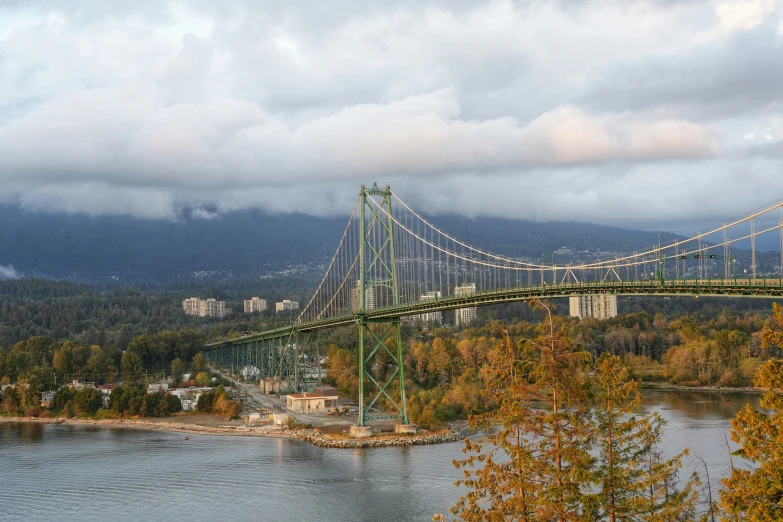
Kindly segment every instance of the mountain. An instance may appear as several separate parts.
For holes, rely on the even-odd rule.
[[[336,248],[348,217],[316,217],[300,214],[273,215],[258,211],[233,212],[214,219],[195,219],[187,214],[177,221],[147,220],[124,216],[93,216],[28,212],[11,205],[2,205],[0,212],[0,265],[11,265],[24,276],[57,278],[81,282],[117,281],[122,284],[163,283],[193,279],[256,279],[263,276],[296,275],[314,278],[320,274]],[[469,244],[500,254],[550,261],[554,251],[556,260],[563,262],[584,252],[625,253],[651,246],[658,241],[658,233],[572,222],[536,222],[489,218],[474,219],[451,215],[431,218],[436,226]]]

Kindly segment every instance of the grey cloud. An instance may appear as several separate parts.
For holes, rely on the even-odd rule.
[[[634,60],[611,63],[592,75],[591,86],[580,100],[589,106],[605,111],[628,110],[651,110],[675,112],[698,121],[711,121],[762,109],[780,100],[783,80],[783,39],[778,31],[778,20],[771,20],[753,30],[735,33],[726,40],[716,40],[679,52],[640,57]]]
[[[733,193],[734,175],[781,193],[778,156],[756,154],[740,139],[747,127],[762,126],[758,108],[767,103],[765,117],[780,110],[769,104],[780,73],[767,48],[779,49],[771,21],[729,36],[709,32],[715,23],[710,2],[455,2],[219,2],[215,1],[110,3],[96,0],[39,0],[24,3],[25,12],[40,17],[7,33],[0,22],[0,198],[33,210],[132,215],[153,219],[177,219],[186,208],[192,218],[213,218],[219,213],[246,208],[330,214],[349,212],[359,184],[388,180],[426,212],[458,211],[473,215],[643,223],[671,219],[711,218],[723,210],[739,211],[752,202]],[[696,66],[694,86],[681,84],[685,75],[671,74]],[[738,114],[743,122],[716,119],[719,115]],[[712,195],[702,202],[705,185]],[[738,158],[753,157],[745,166]]]

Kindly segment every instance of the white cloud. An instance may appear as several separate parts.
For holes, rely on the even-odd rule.
[[[195,219],[208,220],[217,219],[221,216],[218,213],[210,211],[206,209],[201,208],[197,208],[192,211],[191,217]]]
[[[321,3],[141,1],[118,6],[97,0],[36,0],[19,7],[0,7],[0,198],[30,209],[175,219],[181,207],[195,208],[191,216],[206,219],[218,212],[255,207],[326,214],[347,212],[360,183],[389,179],[400,193],[449,194],[449,198],[419,199],[423,211],[448,211],[448,200],[461,202],[454,210],[511,217],[563,218],[612,222],[619,208],[635,211],[638,222],[659,221],[669,207],[671,185],[651,183],[647,179],[668,179],[677,186],[676,198],[698,200],[717,175],[737,171],[737,158],[754,153],[748,135],[781,137],[764,130],[781,117],[778,86],[783,70],[766,51],[780,48],[776,31],[780,16],[773,2],[714,3],[709,1],[616,3],[596,2],[382,2],[341,0],[326,6]],[[780,171],[780,156],[769,154],[743,175],[750,183],[783,193],[773,174]],[[741,205],[730,182],[715,187],[715,196],[736,213]],[[534,188],[537,201],[519,203]],[[633,194],[635,189],[651,202],[645,206]],[[690,205],[691,212],[708,213],[707,209]],[[305,190],[317,186],[318,198]]]
[[[717,3],[715,7],[715,14],[718,21],[719,29],[726,32],[740,31],[752,29],[762,23],[771,14],[775,11],[776,5],[776,0],[732,0]]]
[[[13,267],[12,265],[5,266],[0,264],[0,280],[9,279],[19,279],[20,275]]]

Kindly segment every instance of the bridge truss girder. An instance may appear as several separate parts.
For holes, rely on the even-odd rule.
[[[299,391],[302,376],[299,366],[299,354],[306,350],[312,339],[312,334],[296,332],[292,330],[290,336],[262,339],[258,339],[210,347],[206,351],[207,358],[217,366],[222,367],[236,374],[245,371],[245,376],[249,376],[255,379],[273,379],[278,385],[276,389],[277,393],[295,393]]]

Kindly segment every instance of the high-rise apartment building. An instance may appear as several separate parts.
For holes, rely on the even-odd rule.
[[[183,300],[183,309],[186,315],[205,317],[215,317],[222,318],[231,310],[227,308],[226,309],[224,301],[218,301],[213,298],[202,300],[199,298],[196,297]]]
[[[267,302],[265,299],[261,299],[257,297],[253,297],[249,300],[244,300],[244,313],[248,313],[259,312],[263,311],[267,309]]]
[[[199,316],[199,305],[200,299],[196,297],[183,300],[182,306],[184,311],[186,315],[195,316]]]
[[[599,319],[607,319],[617,316],[617,296],[614,294],[593,294],[595,295],[577,296],[573,296],[569,297],[570,316],[582,318],[589,317]]]
[[[438,311],[415,315],[411,318],[415,321],[421,320],[426,326],[434,322],[438,325],[442,325],[442,312]],[[420,296],[419,302],[423,302],[434,301],[441,298],[441,292],[436,291],[432,291]]]
[[[455,310],[455,323],[457,327],[462,327],[466,326],[476,318],[477,312],[477,307],[470,307]],[[476,288],[475,283],[470,283],[468,284],[462,284],[454,288],[454,297],[467,297],[476,294]]]
[[[354,312],[361,309],[361,281],[357,281],[354,289],[351,289],[351,308]],[[372,286],[365,291],[365,310],[375,309],[375,295]]]
[[[276,312],[290,311],[299,309],[299,302],[295,302],[290,300],[284,300],[281,302],[276,302],[275,307]]]

